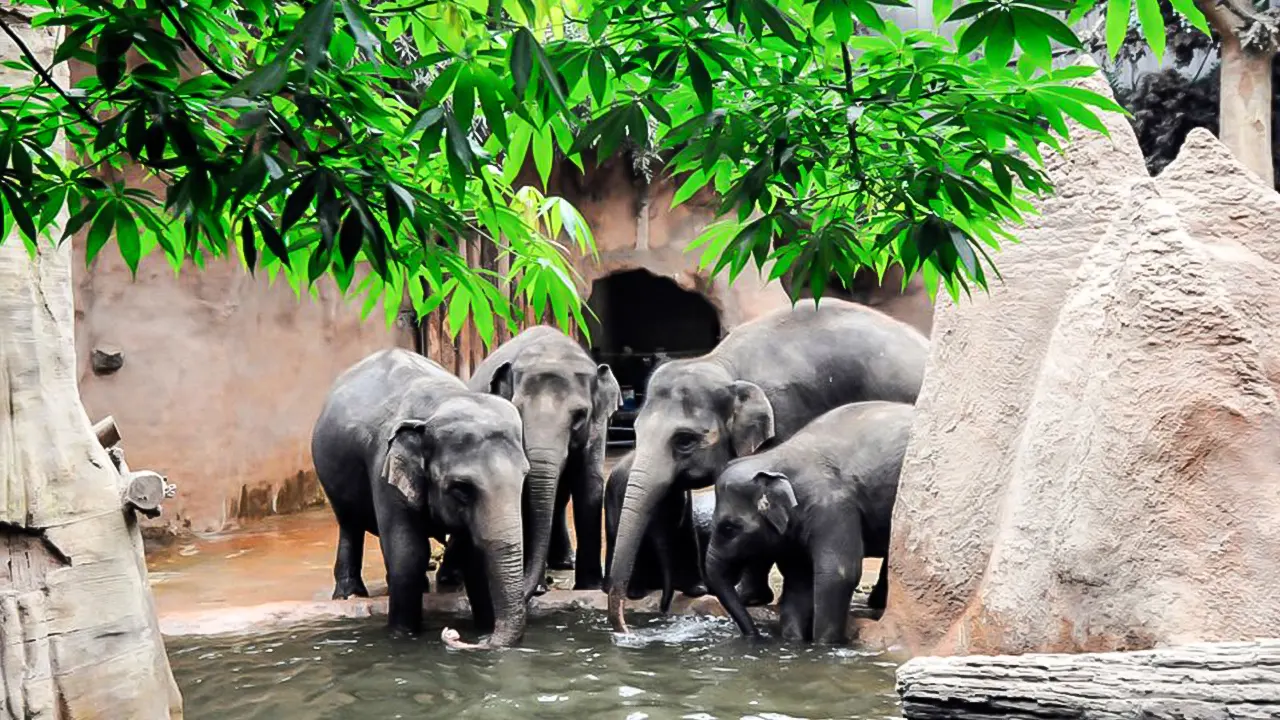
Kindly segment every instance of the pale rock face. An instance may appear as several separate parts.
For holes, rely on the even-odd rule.
[[[1006,281],[988,296],[937,307],[932,354],[895,507],[889,612],[874,632],[915,652],[936,654],[1133,649],[1198,640],[1240,640],[1272,635],[1280,619],[1280,438],[1276,387],[1280,377],[1280,341],[1273,330],[1280,315],[1280,245],[1272,239],[1280,221],[1280,195],[1260,184],[1206,131],[1193,132],[1178,159],[1157,179],[1147,177],[1135,138],[1122,117],[1106,117],[1112,139],[1079,129],[1068,154],[1050,167],[1059,192],[1040,206],[1042,214],[995,258]],[[1108,93],[1100,78],[1092,78],[1089,89]]]

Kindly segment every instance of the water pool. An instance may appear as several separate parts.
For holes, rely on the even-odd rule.
[[[893,684],[897,659],[889,655],[844,649],[784,645],[775,639],[753,644],[739,638],[731,622],[723,618],[633,616],[633,635],[616,639],[602,614],[565,613],[532,620],[522,647],[502,652],[461,653],[447,650],[439,640],[442,619],[429,619],[429,629],[419,639],[391,640],[380,618],[330,623],[247,637],[169,638],[166,642],[189,720],[330,720],[414,718],[507,718],[728,719],[841,718],[875,720],[898,717],[898,704]],[[454,622],[472,640],[467,621]]]

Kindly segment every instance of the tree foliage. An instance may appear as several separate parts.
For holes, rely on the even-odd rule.
[[[610,157],[622,144],[660,154],[680,183],[676,203],[712,186],[725,216],[698,239],[703,264],[735,277],[749,265],[802,278],[820,296],[830,276],[896,264],[955,295],[986,286],[994,270],[990,252],[1016,237],[1014,228],[1033,210],[1028,198],[1052,190],[1042,170],[1042,147],[1057,151],[1068,134],[1068,119],[1101,131],[1099,112],[1121,111],[1112,101],[1066,83],[1093,69],[1054,66],[1054,48],[1082,47],[1067,21],[1091,9],[1097,0],[933,0],[932,11],[958,29],[954,42],[936,28],[905,30],[884,19],[882,10],[903,0],[504,0],[33,0],[35,26],[61,26],[67,31],[52,64],[81,60],[97,72],[65,88],[29,52],[19,65],[34,71],[32,85],[6,89],[0,101],[0,187],[4,223],[33,248],[65,209],[71,218],[54,242],[86,230],[90,262],[112,238],[130,268],[156,247],[177,267],[235,253],[250,270],[283,276],[298,291],[326,273],[365,297],[366,313],[382,298],[390,319],[406,292],[420,314],[445,304],[455,333],[469,314],[486,340],[513,315],[500,286],[511,281],[539,314],[549,305],[561,326],[583,321],[568,253],[593,251],[591,231],[569,202],[543,194],[553,162]],[[511,260],[508,278],[467,265],[461,243],[476,236],[494,241]],[[1149,37],[1164,37],[1156,0],[1137,0],[1137,14]],[[1108,27],[1128,27],[1131,0],[1108,0]],[[119,172],[137,166],[166,188],[158,197],[148,184]],[[75,150],[72,162],[49,152],[60,131]],[[535,168],[544,190],[516,184],[528,162]],[[1190,0],[1172,4],[1199,27],[1204,21]],[[394,45],[410,41],[417,58],[406,63]]]

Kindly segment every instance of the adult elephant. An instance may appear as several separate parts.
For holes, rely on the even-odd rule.
[[[390,602],[388,624],[393,633],[417,634],[422,625],[422,601],[430,555],[430,538],[454,537],[467,556],[465,584],[476,625],[481,632],[492,631],[484,646],[510,646],[524,634],[526,615],[522,582],[521,491],[529,465],[524,453],[520,417],[511,402],[472,390],[436,363],[403,349],[377,351],[337,377],[313,430],[311,448],[318,479],[338,520],[340,531],[335,568],[335,598],[368,595],[361,576],[365,532],[378,535],[386,567]]]
[[[525,484],[524,513],[525,543],[525,598],[531,597],[540,589],[551,545],[553,526],[565,536],[564,511],[571,497],[577,542],[574,589],[599,589],[601,585],[601,533],[607,424],[621,402],[621,390],[608,364],[596,364],[589,354],[575,341],[556,328],[535,325],[500,346],[477,367],[467,385],[473,390],[493,393],[512,402],[519,411],[524,431],[524,447],[531,468]],[[442,574],[458,565],[451,547],[442,562]],[[566,538],[555,544],[565,546]]]
[[[804,299],[791,308],[779,310],[733,329],[708,355],[664,363],[650,376],[645,401],[635,421],[636,447],[621,516],[611,572],[609,615],[615,630],[625,631],[624,604],[633,566],[646,526],[663,497],[672,489],[683,491],[710,486],[732,459],[754,453],[766,440],[784,441],[822,413],[848,403],[871,400],[914,403],[920,389],[928,353],[928,340],[917,330],[875,310],[844,301],[825,298],[820,304]]]
[[[690,597],[698,597],[708,592],[703,579],[702,560],[710,535],[711,520],[714,510],[714,496],[701,494],[691,497],[686,493],[669,492],[655,508],[636,558],[627,590],[628,599],[639,599],[656,590],[661,590],[660,611],[666,613],[669,609],[676,589]],[[605,491],[605,528],[606,548],[605,571],[609,576],[616,545],[618,525],[625,496],[629,470],[635,453],[628,453],[616,463],[608,478]]]

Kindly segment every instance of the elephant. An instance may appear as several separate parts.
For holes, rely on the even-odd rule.
[[[771,450],[732,461],[716,481],[713,529],[705,561],[708,585],[744,635],[755,636],[759,632],[732,584],[744,562],[765,557],[777,563],[784,580],[780,602],[781,634],[785,640],[838,644],[847,642],[847,623],[851,598],[860,581],[864,556],[885,558],[868,603],[879,617],[886,605],[891,521],[900,473],[915,410],[910,404],[873,401],[846,405],[828,412]]]
[[[491,633],[484,646],[507,647],[522,638],[527,611],[522,592],[522,558],[521,492],[529,466],[523,447],[522,427],[516,406],[502,398],[469,390],[463,382],[427,358],[399,348],[375,352],[346,370],[335,380],[313,429],[311,448],[317,476],[339,524],[334,599],[369,595],[361,578],[365,532],[378,536],[386,566],[389,600],[388,626],[394,635],[417,634],[422,626],[422,594],[426,591],[431,537],[441,541],[449,534],[460,539],[459,551],[465,553],[466,589],[478,630]]]
[[[640,599],[655,590],[661,590],[660,612],[668,613],[676,588],[689,597],[699,597],[707,593],[702,570],[702,556],[710,536],[711,516],[714,510],[714,495],[700,494],[690,499],[683,493],[673,493],[666,495],[656,509],[638,553],[627,594],[628,599]],[[606,588],[608,592],[608,575],[614,550],[619,517],[625,495],[628,473],[634,454],[629,452],[613,467],[605,487]]]
[[[531,467],[525,486],[524,504],[525,538],[525,600],[542,591],[550,547],[568,545],[565,508],[572,497],[578,548],[574,561],[576,590],[601,589],[603,573],[601,567],[601,526],[604,490],[604,462],[608,421],[621,404],[621,390],[608,364],[597,364],[577,342],[554,327],[537,326],[526,329],[499,347],[478,366],[467,383],[472,391],[492,393],[512,402],[521,415],[524,431],[524,448]],[[446,550],[442,570],[436,577],[448,581],[450,572],[458,566],[451,548]],[[567,558],[560,557],[555,565],[563,567]]]
[[[777,310],[733,329],[710,353],[697,358],[672,360],[656,369],[649,379],[645,399],[635,421],[636,445],[619,523],[611,573],[608,614],[615,631],[625,631],[625,595],[643,533],[658,504],[667,493],[710,486],[731,460],[753,454],[767,441],[782,442],[824,412],[853,401],[880,400],[914,403],[919,392],[928,355],[928,340],[918,330],[875,310],[841,300],[825,299],[819,303],[802,299],[793,308]],[[767,603],[773,594],[765,589]]]

